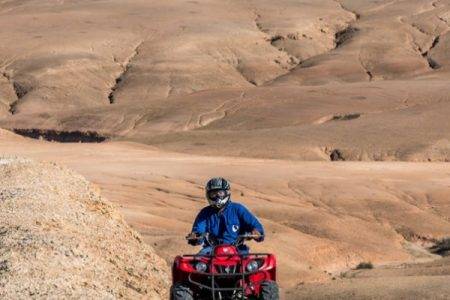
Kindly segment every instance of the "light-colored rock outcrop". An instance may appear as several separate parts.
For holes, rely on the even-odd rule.
[[[0,163],[0,299],[49,298],[62,298],[111,299],[117,298],[140,299],[163,299],[167,297],[168,277],[166,263],[155,254],[151,248],[142,242],[140,236],[128,226],[109,202],[102,199],[96,188],[81,176],[67,169],[51,163],[39,163],[23,159],[9,158],[1,158]]]

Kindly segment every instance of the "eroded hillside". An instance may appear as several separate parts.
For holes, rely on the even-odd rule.
[[[328,0],[314,1],[158,1],[77,1],[69,2],[33,1],[1,1],[0,6],[0,25],[8,30],[1,31],[0,62],[0,99],[3,104],[0,126],[11,129],[74,131],[90,131],[109,138],[131,140],[154,145],[162,149],[210,155],[224,155],[307,160],[329,160],[333,150],[338,149],[345,160],[449,161],[449,45],[449,1]],[[211,144],[210,140],[218,136],[223,137]]]

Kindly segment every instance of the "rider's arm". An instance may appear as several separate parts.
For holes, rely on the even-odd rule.
[[[259,232],[262,236],[261,239],[257,240],[258,242],[263,241],[264,237],[264,229],[262,225],[259,221],[245,206],[241,205],[239,205],[239,212],[241,220],[245,225],[245,227],[249,229],[250,232],[253,232],[255,230]]]
[[[192,233],[196,233],[194,234],[199,235],[207,232],[207,215],[205,210],[202,210],[197,216],[194,222],[192,229]],[[197,245],[203,243],[203,240],[198,240]]]

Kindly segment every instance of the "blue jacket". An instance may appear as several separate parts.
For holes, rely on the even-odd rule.
[[[193,226],[192,232],[203,233],[207,232],[212,234],[217,238],[222,240],[226,244],[230,244],[234,243],[240,234],[248,233],[255,229],[264,235],[264,231],[263,227],[256,217],[242,204],[231,202],[231,199],[223,210],[219,212],[217,210],[210,206],[203,208],[197,216]]]

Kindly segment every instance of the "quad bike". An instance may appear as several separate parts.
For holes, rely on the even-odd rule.
[[[279,290],[276,281],[276,260],[274,254],[260,253],[239,253],[238,249],[243,245],[244,241],[259,238],[260,236],[249,234],[240,235],[234,244],[228,245],[208,234],[203,234],[194,238],[199,240],[204,239],[212,248],[211,255],[205,255],[201,254],[176,256],[172,268],[172,275],[171,300],[212,299],[230,299],[234,300],[243,299],[279,300]]]

